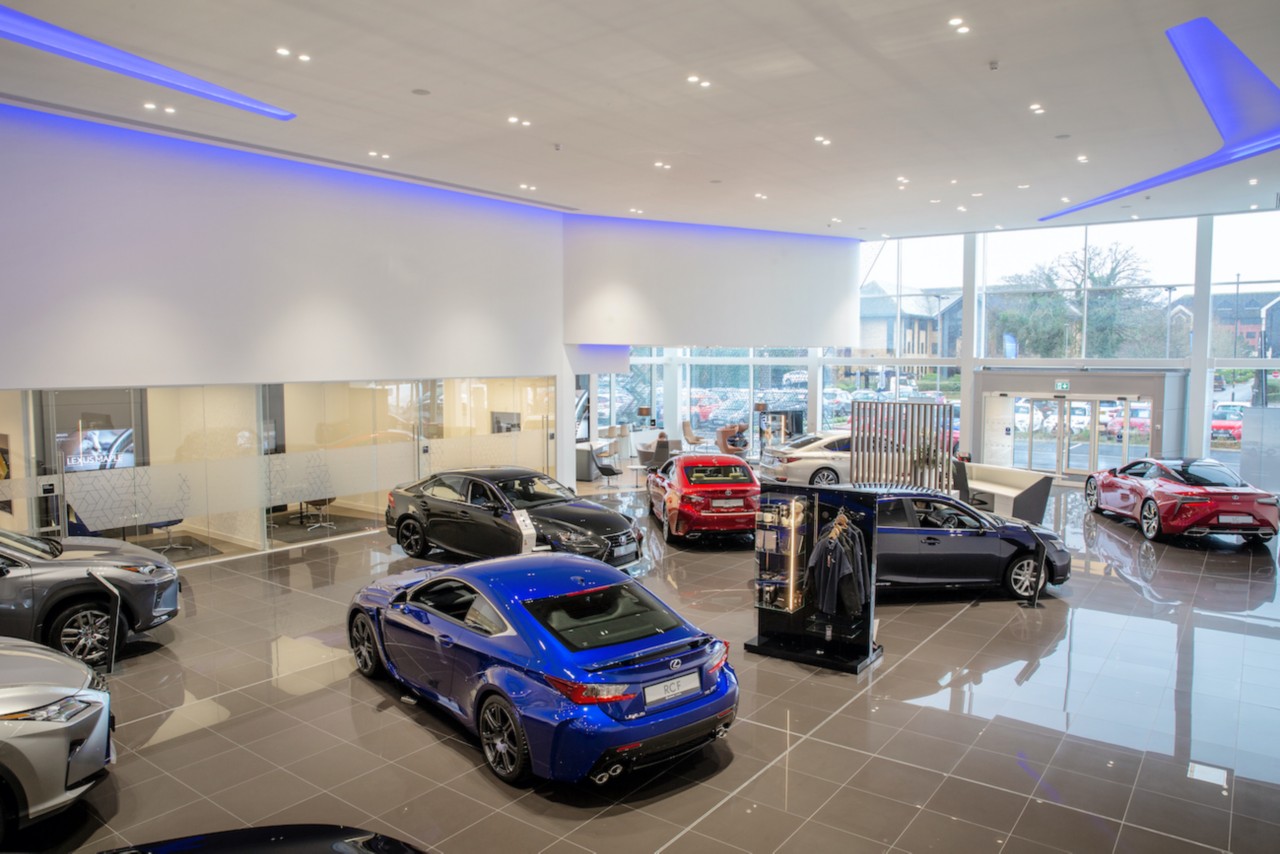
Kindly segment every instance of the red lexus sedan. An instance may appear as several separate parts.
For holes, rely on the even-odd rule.
[[[1276,496],[1250,486],[1224,465],[1212,459],[1140,459],[1122,467],[1094,473],[1085,482],[1085,501],[1090,510],[1097,512],[1109,511],[1138,520],[1143,535],[1150,541],[1168,535],[1202,536],[1206,534],[1230,534],[1243,536],[1247,542],[1264,542],[1272,538],[1280,525]]]
[[[695,538],[703,534],[741,533],[753,531],[760,492],[759,481],[750,466],[738,457],[721,454],[688,454],[675,457],[648,475],[649,511],[660,520],[667,543],[681,537]]]

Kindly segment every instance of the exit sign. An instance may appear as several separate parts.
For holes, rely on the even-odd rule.
[[[1070,380],[1055,380],[1054,387],[1054,391],[1069,391],[1070,387]]]

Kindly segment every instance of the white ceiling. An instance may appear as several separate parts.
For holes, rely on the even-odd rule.
[[[283,123],[0,40],[0,101],[330,163],[588,214],[665,220],[872,239],[1037,225],[1037,217],[1126,185],[1209,153],[1221,142],[1163,33],[1168,27],[1207,15],[1272,78],[1280,81],[1280,3],[1275,0],[777,0],[345,0],[59,0],[7,0],[20,11],[294,112],[298,118]],[[1274,208],[1280,188],[1280,151],[1055,221],[1064,224]],[[309,64],[276,55],[281,45],[313,57]],[[172,116],[142,109],[146,100],[178,109]],[[973,29],[961,36],[947,23],[959,16]],[[693,73],[713,83],[708,89],[685,81]]]

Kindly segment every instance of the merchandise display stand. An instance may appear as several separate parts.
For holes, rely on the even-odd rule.
[[[882,647],[874,642],[874,544],[876,496],[850,487],[820,487],[790,486],[766,482],[761,496],[755,532],[757,568],[756,587],[757,635],[744,645],[750,652],[858,674],[882,655]]]

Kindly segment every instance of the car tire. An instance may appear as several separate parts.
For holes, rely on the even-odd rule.
[[[1244,535],[1244,542],[1249,545],[1256,546],[1265,545],[1271,538],[1270,536],[1266,536],[1255,534]]]
[[[360,612],[351,620],[349,628],[349,645],[355,658],[358,671],[367,678],[373,679],[381,676],[385,671],[378,646],[375,629],[371,619],[366,613]]]
[[[51,620],[47,638],[48,645],[92,667],[108,665],[110,649],[103,636],[109,623],[111,608],[105,601],[79,601],[63,608]],[[128,628],[122,613],[114,635],[115,649],[117,653],[123,648],[128,634]]]
[[[396,541],[408,556],[419,558],[425,557],[429,551],[430,547],[425,535],[425,529],[421,521],[413,517],[408,517],[400,522],[396,530]]]
[[[664,512],[661,517],[662,530],[664,541],[669,544],[676,544],[679,538],[670,524],[669,518],[669,514]]]
[[[1011,596],[1018,599],[1029,600],[1035,595],[1035,577],[1037,570],[1034,554],[1022,554],[1014,557],[1007,566],[1004,575],[1004,587]],[[1041,580],[1041,591],[1047,583],[1047,570]]]
[[[1161,535],[1161,526],[1159,510],[1157,504],[1149,498],[1142,502],[1139,517],[1139,523],[1143,536],[1150,541],[1157,541]]]
[[[506,699],[496,694],[491,694],[482,703],[477,721],[477,727],[486,764],[499,779],[510,785],[518,785],[529,777],[531,768],[528,745],[516,711]]]
[[[5,782],[0,780],[0,850],[5,850],[6,841],[11,840],[16,830],[18,817],[16,803],[16,799]]]
[[[1086,479],[1084,490],[1084,501],[1089,511],[1096,513],[1101,512],[1098,497],[1098,487],[1096,478],[1091,476]]]
[[[810,485],[826,486],[838,484],[840,480],[838,473],[832,469],[824,467],[814,472],[809,481]]]
[[[651,494],[648,501],[648,508],[649,514],[655,518],[658,518],[658,514],[654,503]]]

